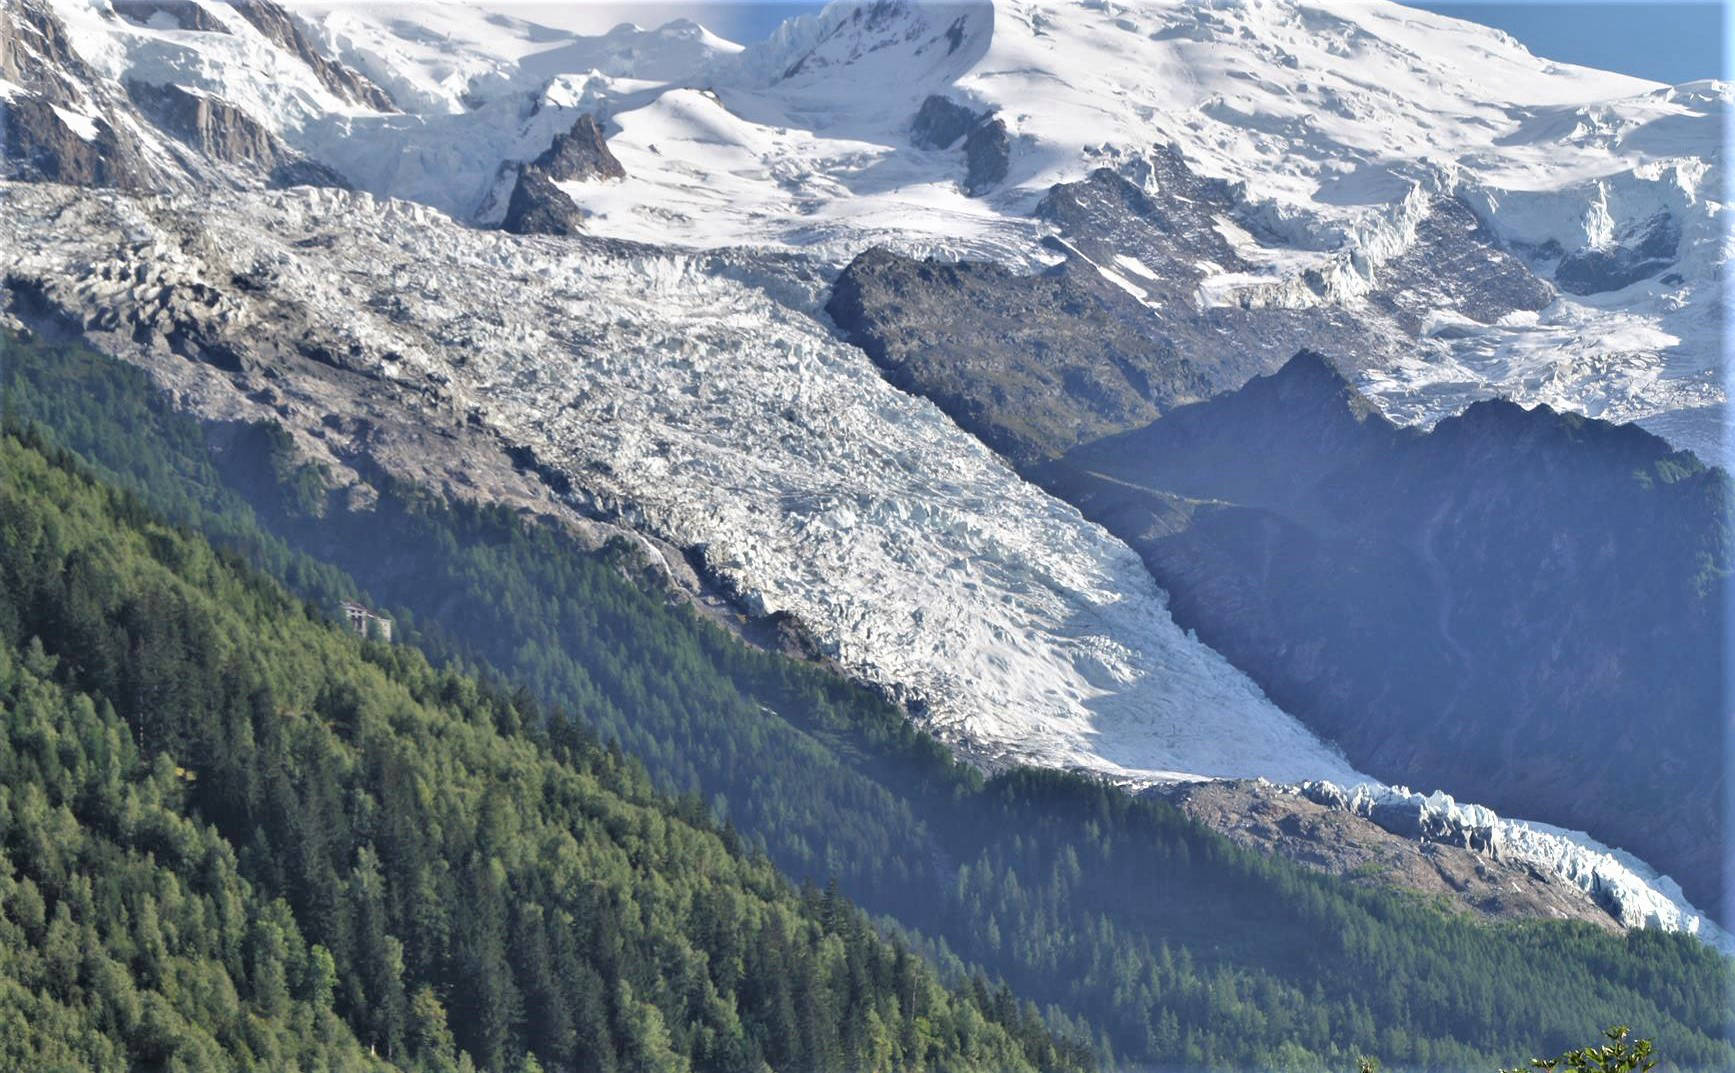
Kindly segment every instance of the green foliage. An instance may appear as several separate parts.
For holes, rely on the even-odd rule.
[[[833,892],[798,891],[705,816],[655,791],[643,770],[565,716],[551,716],[417,653],[355,638],[197,536],[161,525],[141,503],[8,436],[0,448],[0,951],[0,1064],[7,1068],[326,1069],[601,1069],[632,1073],[782,1069],[1065,1071],[1089,1067],[1089,1052],[1057,1043],[1030,1011],[996,1004],[983,986],[948,991],[930,969]]]
[[[1584,1047],[1566,1052],[1558,1058],[1533,1058],[1528,1068],[1549,1071],[1560,1070],[1564,1073],[1648,1073],[1658,1065],[1658,1059],[1653,1056],[1653,1041],[1649,1039],[1631,1040],[1628,1026],[1613,1026],[1603,1033],[1609,1042],[1605,1045]],[[1524,1073],[1524,1066],[1501,1073]]]
[[[1012,772],[987,781],[954,761],[890,703],[822,669],[752,648],[668,600],[622,548],[587,551],[559,529],[379,480],[380,503],[361,513],[285,491],[284,474],[302,474],[271,429],[225,429],[215,454],[161,405],[139,373],[77,349],[12,346],[12,406],[19,417],[57,421],[52,435],[180,523],[194,527],[323,606],[362,585],[446,674],[467,667],[518,687],[482,686],[499,734],[585,755],[593,735],[644,763],[646,785],[677,793],[676,817],[703,828],[718,816],[724,845],[762,851],[788,876],[835,883],[802,896],[822,921],[842,891],[909,944],[969,983],[974,1007],[1094,1044],[1104,1054],[1156,1068],[1334,1069],[1373,1053],[1400,1069],[1493,1068],[1497,1054],[1563,1048],[1600,1024],[1641,1017],[1686,1068],[1735,1069],[1722,961],[1691,938],[1645,932],[1615,935],[1572,923],[1484,926],[1395,892],[1357,889],[1233,846],[1164,805],[1058,772]],[[505,1025],[541,1022],[527,991],[439,990],[406,980],[404,998],[362,1031],[426,1054],[446,1054],[443,1032],[487,1052]],[[637,1042],[619,1058],[658,1053],[656,1024],[626,1004],[611,975],[582,979],[583,1007],[606,1006],[615,1043],[630,1020]],[[351,745],[374,719],[339,689],[323,700],[336,739]],[[282,890],[300,865],[274,837],[243,859]],[[849,1030],[873,1054],[914,1045],[875,1012]],[[764,1007],[768,1021],[815,1055],[832,1045],[799,1032],[801,1005]],[[419,826],[439,825],[420,795],[400,788],[380,817],[409,813]],[[306,909],[325,920],[334,904],[365,906],[369,880],[312,900]],[[463,904],[487,904],[501,889],[467,865]],[[402,942],[407,974],[419,980],[423,945],[407,929],[385,931]],[[283,800],[321,816],[334,790]],[[433,959],[478,970],[474,945]],[[682,1019],[653,1001],[680,1054]],[[436,933],[447,924],[425,906],[406,918]],[[370,661],[394,663],[414,653],[370,646]],[[389,965],[392,951],[378,939],[366,961]],[[512,964],[539,964],[535,950],[512,951]],[[362,862],[342,859],[332,869],[348,877]],[[634,977],[633,1002],[651,1000]],[[355,988],[339,979],[338,1003]]]

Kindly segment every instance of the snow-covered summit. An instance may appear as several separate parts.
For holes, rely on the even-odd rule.
[[[1468,325],[1447,309],[1361,385],[1397,419],[1428,422],[1493,393],[1620,420],[1638,420],[1709,457],[1720,458],[1722,401],[1716,280],[1727,255],[1721,197],[1723,124],[1731,87],[1708,80],[1675,87],[1539,59],[1502,31],[1394,4],[1359,0],[1130,0],[840,0],[743,50],[689,24],[583,32],[536,23],[510,5],[353,6],[309,0],[296,7],[334,52],[426,114],[311,123],[294,143],[372,192],[424,201],[462,218],[496,219],[502,203],[501,161],[531,158],[581,110],[600,116],[626,180],[563,184],[594,233],[662,245],[767,247],[800,252],[837,267],[871,244],[919,255],[990,259],[1029,271],[1054,260],[1032,210],[1050,188],[1106,166],[1140,178],[1152,146],[1174,146],[1196,173],[1230,183],[1237,205],[1216,224],[1254,271],[1221,272],[1199,284],[1201,304],[1327,303],[1352,308],[1382,284],[1382,266],[1405,253],[1436,196],[1459,199],[1562,293],[1550,308],[1490,325]],[[911,138],[917,115],[931,97],[1003,127],[1002,162],[990,183],[966,181],[975,162],[963,146],[925,147]]]

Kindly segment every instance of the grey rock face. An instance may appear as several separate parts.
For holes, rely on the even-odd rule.
[[[967,168],[964,189],[969,196],[978,197],[987,193],[1005,179],[1009,169],[1011,148],[1010,136],[1003,120],[996,118],[987,121],[976,127],[965,140],[964,147]]]
[[[242,109],[224,100],[191,91],[176,85],[155,86],[131,81],[127,86],[128,95],[159,127],[214,159],[268,169],[276,165],[287,153],[274,136]]]
[[[601,129],[593,115],[583,115],[576,120],[570,131],[556,136],[551,146],[532,163],[553,181],[571,181],[595,178],[625,178],[626,171],[609,149]]]
[[[4,119],[6,157],[20,166],[24,176],[38,180],[88,186],[140,189],[151,186],[148,169],[142,164],[131,141],[102,119],[95,122],[97,138],[87,140],[68,126],[46,98],[35,96],[16,98],[0,109]]]
[[[946,149],[971,132],[982,119],[981,115],[943,96],[930,94],[924,101],[912,122],[911,141],[917,148],[936,150]]]
[[[30,91],[49,95],[56,86],[64,87],[70,75],[87,81],[93,74],[73,50],[62,23],[41,0],[28,0],[0,10],[0,27],[6,31],[0,34],[0,75]]]
[[[1668,212],[1662,211],[1622,235],[1612,247],[1583,249],[1566,255],[1555,269],[1555,282],[1562,289],[1574,294],[1585,295],[1617,290],[1657,274],[1674,262],[1677,255],[1681,234],[1679,225]]]
[[[197,31],[229,34],[230,30],[207,10],[192,0],[116,0],[113,6],[117,15],[140,26],[151,26],[166,22],[184,31]]]
[[[1114,265],[1118,256],[1132,256],[1163,278],[1155,282],[1162,293],[1188,297],[1204,275],[1198,262],[1211,262],[1226,271],[1249,271],[1254,267],[1241,257],[1215,227],[1217,217],[1231,212],[1235,204],[1224,183],[1199,179],[1173,150],[1164,148],[1152,153],[1150,180],[1159,192],[1153,197],[1113,170],[1099,168],[1080,182],[1055,185],[1037,206],[1036,216],[1054,225],[1072,246],[1098,264]]]
[[[298,57],[311,68],[323,85],[343,99],[381,111],[395,112],[399,110],[388,93],[355,70],[326,56],[318,50],[302,31],[289,12],[272,0],[229,0],[231,6],[267,38]]]
[[[1231,213],[1237,205],[1232,191],[1222,180],[1204,179],[1192,171],[1176,149],[1165,146],[1156,148],[1147,158],[1148,170],[1142,177],[1157,193],[1150,195],[1118,172],[1104,168],[1092,172],[1084,181],[1055,185],[1037,206],[1036,216],[1055,225],[1076,246],[1096,261],[1112,261],[1116,254],[1129,254],[1147,262],[1153,268],[1171,260],[1190,283],[1200,277],[1194,262],[1207,259],[1230,271],[1247,271],[1254,267],[1243,260],[1214,226],[1216,215]]]
[[[348,188],[349,184],[334,171],[292,150],[244,110],[230,102],[173,85],[156,86],[130,81],[126,89],[133,103],[160,129],[211,159],[243,167],[273,186],[314,185]]]
[[[89,99],[84,87],[98,81],[95,74],[74,52],[59,19],[43,3],[27,2],[0,9],[0,76],[24,89],[0,106],[0,154],[7,162],[9,175],[28,180],[141,190],[159,185],[161,177],[130,130],[116,128],[101,113],[105,110]],[[56,109],[77,115],[93,115],[94,137],[86,138],[90,130],[74,130]]]
[[[1147,427],[1077,449],[1031,475],[1133,546],[1170,596],[1174,618],[1243,669],[1281,706],[1342,747],[1356,767],[1391,782],[1443,786],[1504,813],[1580,828],[1636,853],[1676,878],[1697,905],[1721,905],[1723,674],[1720,611],[1730,568],[1729,478],[1642,430],[1497,401],[1479,403],[1426,433],[1390,424],[1319,355],[1308,354],[1233,393],[1172,411]],[[1427,819],[1381,814],[1370,818],[1408,835],[1426,834]]]
[[[1418,225],[1415,242],[1401,254],[1382,265],[1378,273],[1379,288],[1369,299],[1379,308],[1389,312],[1408,335],[1419,335],[1429,312],[1448,308],[1482,324],[1491,324],[1513,311],[1543,309],[1555,299],[1553,288],[1533,272],[1523,260],[1502,248],[1496,239],[1460,200],[1436,196]]]
[[[874,248],[857,257],[837,281],[827,309],[838,326],[870,355],[894,384],[930,398],[995,449],[1018,462],[1033,461],[1078,442],[1149,420],[1175,399],[1191,397],[1207,389],[1206,379],[1165,341],[1147,334],[1141,310],[1101,279],[1065,270],[1023,277],[997,265],[919,261]]]
[[[575,235],[583,232],[582,211],[540,168],[533,164],[521,168],[509,201],[506,214],[501,224],[501,229],[518,234]]]
[[[1100,170],[1082,182],[1054,187],[1037,211],[1066,237],[1057,247],[1066,259],[1048,272],[1024,276],[992,264],[921,262],[879,250],[866,251],[839,276],[828,309],[836,324],[901,387],[924,395],[1015,464],[1030,464],[1096,438],[1139,426],[1177,405],[1237,387],[1251,377],[1277,368],[1300,348],[1335,341],[1370,355],[1378,353],[1365,328],[1339,308],[1289,309],[1201,308],[1195,299],[1204,260],[1231,270],[1245,267],[1212,225],[1222,191],[1192,176],[1176,159],[1170,177],[1177,194],[1159,204],[1113,171]],[[1115,266],[1117,252],[1136,257],[1150,275],[1131,276],[1144,297],[1136,297],[1104,276],[1097,266]]]

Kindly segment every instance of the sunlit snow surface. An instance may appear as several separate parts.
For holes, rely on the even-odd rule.
[[[533,158],[581,112],[600,115],[627,179],[565,184],[596,234],[687,247],[758,246],[800,251],[837,266],[873,243],[916,254],[988,258],[1028,269],[1050,260],[1030,210],[1049,187],[1104,165],[1128,168],[1152,145],[1174,143],[1197,172],[1240,184],[1236,227],[1258,272],[1205,281],[1200,301],[1229,301],[1287,280],[1286,301],[1354,303],[1413,237],[1416,191],[1459,195],[1505,240],[1528,248],[1605,246],[1661,211],[1682,227],[1681,254],[1670,272],[1588,299],[1567,295],[1532,320],[1429,333],[1362,384],[1395,419],[1427,423],[1491,394],[1647,425],[1709,458],[1723,460],[1719,272],[1727,256],[1721,202],[1723,124],[1731,89],[1715,81],[1669,86],[1539,59],[1496,29],[1374,0],[1010,0],[842,2],[788,23],[769,41],[744,49],[690,22],[605,28],[607,4],[289,1],[324,46],[392,92],[407,114],[378,115],[339,100],[232,12],[230,35],[142,27],[104,14],[104,0],[54,0],[81,54],[107,76],[190,85],[232,99],[296,146],[374,194],[420,201],[465,220],[499,220],[513,177],[501,164]],[[923,98],[936,93],[1000,117],[1013,137],[1009,176],[985,199],[964,196],[962,153],[913,147],[908,131]],[[1299,284],[1304,269],[1320,273],[1323,294]]]
[[[545,144],[563,107],[601,111],[628,180],[567,185],[599,234],[689,246],[766,245],[805,251],[837,264],[873,242],[916,253],[991,258],[1027,268],[1045,259],[1029,211],[1047,188],[1167,142],[1179,146],[1196,171],[1241,183],[1242,219],[1262,240],[1244,252],[1268,277],[1293,278],[1309,267],[1327,275],[1326,301],[1354,302],[1413,236],[1404,201],[1417,189],[1461,195],[1507,242],[1574,249],[1614,242],[1621,228],[1668,211],[1684,230],[1676,282],[1642,281],[1610,295],[1564,298],[1532,320],[1430,335],[1363,385],[1395,419],[1427,423],[1490,394],[1644,424],[1719,461],[1723,406],[1717,273],[1726,257],[1720,187],[1726,84],[1705,82],[1673,87],[1535,58],[1499,30],[1381,2],[1006,0],[918,5],[841,3],[788,24],[770,41],[742,51],[689,25],[574,37],[573,16],[537,4],[510,8],[516,19],[434,5],[439,47],[405,40],[395,9],[303,0],[333,47],[386,84],[445,87],[413,99],[447,112],[464,93],[479,110],[464,120],[489,130],[473,161],[440,160],[456,170],[444,195],[424,190],[410,149],[406,180],[374,170],[368,190],[418,198],[462,214],[503,209],[491,172],[511,137]],[[984,200],[963,196],[961,154],[911,146],[910,120],[931,92],[998,114],[1015,138],[1008,182]],[[399,139],[450,142],[435,117],[387,121]],[[1252,280],[1224,277],[1201,294],[1229,301]],[[546,107],[515,125],[497,114],[532,98]]]

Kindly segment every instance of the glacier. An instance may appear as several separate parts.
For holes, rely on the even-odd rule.
[[[1491,395],[1644,425],[1711,460],[1725,459],[1719,279],[1727,253],[1721,155],[1731,87],[1708,81],[1674,86],[1538,59],[1501,31],[1390,3],[1361,0],[1136,0],[839,0],[745,49],[685,19],[652,29],[600,26],[599,8],[511,3],[349,3],[344,0],[289,0],[321,46],[391,92],[404,111],[384,114],[339,98],[242,21],[226,36],[139,25],[107,15],[107,0],[53,0],[81,55],[106,78],[182,85],[235,102],[290,144],[372,194],[422,202],[463,220],[491,224],[504,212],[513,163],[531,159],[585,112],[601,119],[626,180],[563,183],[596,234],[667,246],[793,250],[836,267],[876,243],[910,255],[986,259],[1033,271],[1055,260],[1031,211],[1047,189],[1106,165],[1137,176],[1151,146],[1176,146],[1196,173],[1232,184],[1239,207],[1220,222],[1257,272],[1224,274],[1200,284],[1198,302],[1356,303],[1414,239],[1417,207],[1436,194],[1457,198],[1547,275],[1567,259],[1613,254],[1647,221],[1664,216],[1680,232],[1669,270],[1590,294],[1565,293],[1540,313],[1468,332],[1427,332],[1358,384],[1396,421],[1426,424]],[[928,95],[942,96],[1006,123],[1011,141],[1007,178],[983,198],[966,195],[959,152],[918,148],[909,139],[913,117]]]

